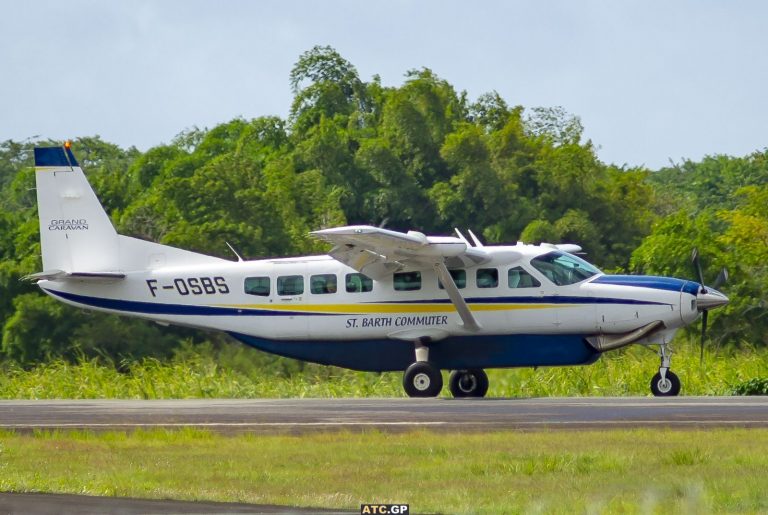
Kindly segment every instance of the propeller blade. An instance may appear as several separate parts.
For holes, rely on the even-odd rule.
[[[700,339],[700,365],[703,365],[704,353],[704,347],[706,335],[708,318],[708,310],[704,310],[702,314],[701,341]]]
[[[727,268],[723,267],[717,277],[712,287],[717,290],[724,284],[728,281],[729,277]]]
[[[704,281],[703,274],[700,262],[698,249],[694,247],[691,260],[698,278],[699,283],[702,287],[702,293],[706,293],[706,289],[704,285]]]

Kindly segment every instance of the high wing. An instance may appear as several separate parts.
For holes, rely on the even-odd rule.
[[[371,226],[349,226],[315,231],[310,234],[335,245],[329,253],[335,259],[375,279],[381,279],[387,275],[409,266],[423,267],[428,266],[434,268],[461,318],[466,329],[476,332],[480,327],[460,293],[449,273],[447,268],[469,267],[476,266],[488,261],[489,257],[482,249],[469,247],[464,239],[453,237],[443,237],[427,236],[419,232],[411,231],[404,233]]]
[[[426,236],[422,233],[411,231],[404,233],[371,226],[348,226],[314,231],[312,235],[335,245],[329,254],[339,261],[375,279],[381,279],[391,273],[409,266],[422,266],[442,262],[449,268],[470,267],[482,264],[489,260],[488,255],[481,249],[469,247],[464,239],[453,237]]]

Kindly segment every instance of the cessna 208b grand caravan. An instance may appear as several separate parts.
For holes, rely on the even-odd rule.
[[[573,253],[580,249],[574,245],[483,246],[470,231],[472,243],[457,231],[457,237],[426,236],[418,232],[403,233],[370,226],[339,227],[315,231],[311,234],[334,245],[328,255],[246,261],[229,261],[118,234],[88,182],[68,145],[35,149],[37,197],[44,271],[30,276],[46,294],[73,306],[174,324],[224,331],[238,340],[263,351],[317,363],[368,371],[404,371],[403,386],[409,396],[426,397],[439,395],[443,385],[441,370],[451,370],[450,389],[455,397],[483,397],[489,385],[484,368],[583,365],[595,362],[603,352],[633,344],[658,345],[661,364],[650,385],[654,395],[678,395],[681,381],[670,369],[670,341],[677,330],[697,320],[701,313],[729,302],[723,294],[696,282],[664,277],[606,275]]]

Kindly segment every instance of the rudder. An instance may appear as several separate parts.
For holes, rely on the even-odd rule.
[[[118,257],[118,235],[112,223],[95,194],[69,147],[39,147],[34,149],[37,198],[43,265],[43,270],[61,270],[67,272],[89,271],[94,272],[118,270],[119,266]]]

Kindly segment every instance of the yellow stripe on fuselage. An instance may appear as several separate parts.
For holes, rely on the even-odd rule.
[[[256,309],[270,311],[290,311],[323,314],[383,314],[406,313],[444,313],[455,312],[455,307],[451,304],[437,303],[429,304],[313,304],[309,305],[295,304],[276,305],[272,304],[238,304],[216,305],[220,307],[225,307],[243,309]],[[470,304],[470,309],[475,312],[539,309],[546,309],[578,306],[578,304]]]

